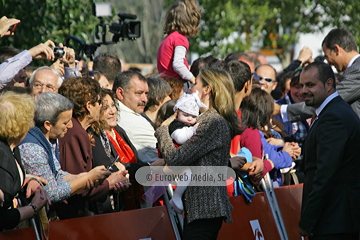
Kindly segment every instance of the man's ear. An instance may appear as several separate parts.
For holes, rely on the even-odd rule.
[[[335,79],[329,78],[328,78],[326,82],[326,88],[327,90],[331,90],[333,87]]]
[[[276,80],[273,85],[272,90],[276,90],[275,89],[278,83]]]
[[[244,89],[244,93],[246,94],[250,91],[252,90],[252,79],[251,79],[246,82],[245,83],[243,89]]]
[[[44,125],[44,128],[48,131],[50,131],[52,125],[49,121],[45,121],[43,127]]]
[[[116,94],[116,98],[120,101],[124,100],[123,99],[124,92],[125,92],[123,88],[119,87],[118,87],[115,92]]]
[[[339,45],[335,44],[333,48],[333,49],[337,56],[338,54],[339,56],[341,49],[341,47]]]

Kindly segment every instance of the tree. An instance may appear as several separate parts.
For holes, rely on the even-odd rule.
[[[276,54],[285,67],[291,59],[291,51],[292,47],[297,41],[300,33],[309,33],[319,31],[329,26],[345,27],[354,34],[357,40],[360,40],[359,31],[360,17],[358,13],[360,9],[360,5],[350,0],[337,1],[327,0],[304,0],[300,1],[286,0],[281,1],[275,0],[260,1],[256,0],[222,0],[218,1],[206,0],[199,0],[199,4],[204,8],[201,24],[201,32],[193,39],[191,39],[191,51],[201,54],[211,53],[218,57],[223,57],[232,52],[247,52],[254,43],[258,46],[271,50]]]
[[[17,18],[21,20],[21,22],[17,28],[14,36],[5,37],[0,40],[2,46],[12,46],[21,49],[28,49],[49,39],[53,40],[56,44],[63,43],[67,35],[73,35],[80,36],[83,40],[88,41],[91,39],[92,33],[97,20],[92,14],[92,6],[88,0],[80,0],[76,1],[70,0],[28,0],[25,2],[21,0],[0,0],[0,16],[4,16]]]
[[[259,1],[253,0],[243,0],[245,1],[235,0],[231,1],[225,0],[216,1],[208,0],[200,0],[199,3],[203,9],[202,18],[200,25],[200,31],[195,37],[191,39],[190,50],[198,53],[201,55],[211,52],[214,56],[222,58],[228,54],[234,52],[240,52],[247,51],[252,44],[260,40],[260,34],[265,24],[265,21],[275,14],[269,7],[267,3],[263,1],[259,4],[256,3]]]

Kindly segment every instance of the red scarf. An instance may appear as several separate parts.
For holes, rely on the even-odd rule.
[[[109,139],[113,145],[119,157],[121,163],[137,163],[137,161],[134,153],[130,147],[123,139],[117,131],[112,128],[112,132],[115,133],[116,139],[114,139],[111,135],[106,132],[107,135]]]

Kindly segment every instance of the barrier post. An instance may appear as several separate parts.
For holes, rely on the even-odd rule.
[[[261,181],[261,184],[265,192],[273,216],[279,233],[282,240],[288,240],[288,238],[284,223],[282,217],[279,206],[278,205],[276,196],[273,188],[271,179],[270,178],[269,173],[267,173]]]
[[[177,240],[181,240],[181,235],[180,230],[182,233],[183,225],[183,221],[182,216],[174,211],[171,207],[169,201],[169,196],[172,197],[173,195],[173,191],[172,186],[173,185],[169,184],[167,190],[163,195],[165,205],[167,208],[174,232]]]

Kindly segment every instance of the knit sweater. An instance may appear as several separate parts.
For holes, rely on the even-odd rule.
[[[197,122],[200,123],[196,134],[178,148],[175,147],[169,134],[169,130],[168,126],[163,126],[157,129],[155,136],[157,137],[160,149],[169,166],[228,166],[231,137],[230,128],[226,120],[214,109],[210,109],[203,113],[198,117]],[[188,223],[198,219],[206,219],[211,218],[224,217],[225,222],[232,222],[231,213],[233,208],[230,203],[225,186],[188,186],[183,196],[186,218]]]

